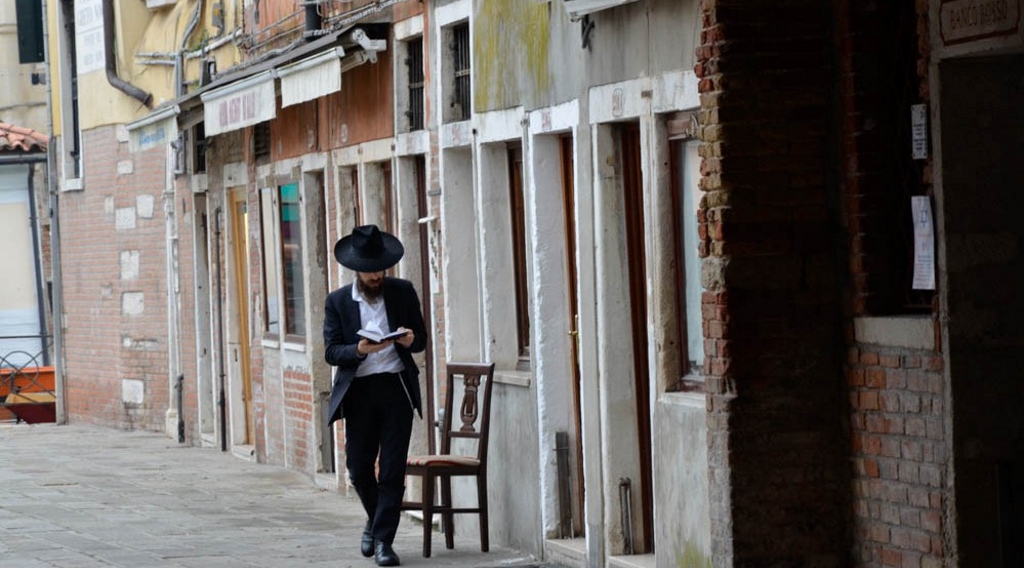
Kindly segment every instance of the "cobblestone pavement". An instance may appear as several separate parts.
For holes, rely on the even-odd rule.
[[[158,433],[122,431],[85,426],[0,424],[0,568],[87,568],[110,567],[141,568],[321,568],[375,568],[374,562],[359,555],[359,541],[365,517],[357,500],[340,493],[319,489],[311,479],[280,467],[251,463],[214,448],[188,447]],[[434,534],[432,558],[421,557],[422,525],[404,517],[394,546],[404,566],[448,568],[536,567],[538,562],[517,552],[492,547],[490,553],[481,553],[477,535],[456,535],[456,550],[446,550],[442,534]]]

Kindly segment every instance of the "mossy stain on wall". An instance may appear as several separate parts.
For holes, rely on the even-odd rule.
[[[551,87],[551,75],[548,62],[549,44],[549,6],[544,3],[524,2],[520,0],[478,0],[474,25],[475,109],[482,112],[521,105],[525,97],[545,92]]]
[[[677,564],[679,568],[712,568],[711,559],[706,555],[695,545],[691,542],[686,542],[681,553],[677,553]]]

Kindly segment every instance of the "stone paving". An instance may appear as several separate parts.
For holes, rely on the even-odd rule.
[[[359,554],[359,540],[365,518],[358,501],[341,493],[319,489],[311,479],[280,467],[248,462],[216,449],[185,446],[159,433],[112,430],[87,426],[0,424],[0,568],[88,568],[111,567],[140,568],[374,568],[375,563]],[[421,557],[422,525],[404,517],[394,546],[404,566],[448,568],[539,567],[535,559],[514,551],[491,547],[490,553],[481,553],[477,535],[456,535],[456,550],[446,550],[442,534],[434,534],[432,558]]]

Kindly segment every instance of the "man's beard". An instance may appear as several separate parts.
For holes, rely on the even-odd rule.
[[[360,294],[368,301],[372,303],[375,302],[381,293],[383,281],[376,285],[367,284],[362,278],[357,278],[357,284]]]

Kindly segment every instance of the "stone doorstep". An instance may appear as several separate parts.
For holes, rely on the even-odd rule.
[[[608,558],[608,564],[609,568],[656,568],[656,558],[654,554],[639,554],[636,555],[612,556]]]
[[[565,566],[568,568],[586,568],[586,541],[583,537],[573,539],[551,539],[545,540],[543,544],[544,556],[545,559]]]

